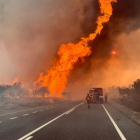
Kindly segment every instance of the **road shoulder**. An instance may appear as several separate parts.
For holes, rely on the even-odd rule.
[[[125,106],[118,103],[113,102],[109,102],[109,104],[116,108],[118,110],[129,118],[140,126],[140,112],[137,112],[130,109],[126,107]]]

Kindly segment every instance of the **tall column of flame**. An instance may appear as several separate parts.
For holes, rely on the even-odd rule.
[[[101,15],[98,17],[97,22],[97,27],[94,33],[90,34],[87,38],[83,37],[82,36],[81,41],[76,44],[71,43],[71,42],[67,44],[61,44],[57,54],[59,57],[59,59],[53,62],[53,66],[47,71],[47,75],[43,76],[43,73],[41,74],[39,78],[34,84],[35,85],[39,84],[42,86],[48,86],[49,89],[52,95],[57,96],[61,96],[61,92],[64,90],[67,83],[70,70],[72,70],[74,66],[74,65],[78,60],[80,57],[84,62],[84,57],[87,56],[88,56],[92,53],[89,46],[88,47],[88,43],[90,40],[94,40],[94,39],[98,33],[99,35],[103,27],[103,23],[108,22],[113,11],[111,3],[114,2],[116,2],[116,0],[99,0],[100,7],[100,11]]]

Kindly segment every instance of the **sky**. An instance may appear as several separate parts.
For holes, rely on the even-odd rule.
[[[13,81],[14,79],[17,75],[18,70],[17,70],[15,65],[13,64],[8,56],[7,52],[6,51],[3,43],[1,41],[0,46],[0,84],[13,84]]]
[[[98,0],[59,0],[26,0],[22,1],[16,0],[1,0],[0,3],[0,75],[0,83],[2,83],[2,78],[4,84],[12,84],[15,77],[19,76],[18,80],[28,84],[31,84],[38,79],[41,72],[46,73],[52,64],[52,60],[57,59],[57,52],[61,44],[71,42],[75,43],[79,41],[82,36],[86,37],[91,33],[95,31],[97,18],[100,13]],[[109,22],[105,24],[101,34],[96,37],[94,41],[89,43],[92,49],[92,54],[85,59],[85,63],[81,64],[80,62],[76,62],[74,69],[71,71],[66,90],[70,90],[79,92],[79,89],[86,90],[92,86],[108,87],[113,85],[118,86],[127,86],[140,77],[139,73],[140,67],[140,42],[139,38],[140,34],[140,10],[139,8],[140,0],[118,0],[118,2],[113,4],[113,14],[111,17]],[[112,51],[116,51],[116,55],[112,55]]]

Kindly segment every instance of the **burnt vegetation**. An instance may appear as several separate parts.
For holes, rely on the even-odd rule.
[[[31,91],[26,89],[22,87],[22,83],[20,81],[19,83],[15,83],[12,85],[0,85],[0,97],[1,101],[7,100],[5,99],[8,98],[22,98],[24,97],[31,98],[29,97],[34,98],[41,97],[45,97],[46,94],[48,96],[50,93],[47,87],[41,87],[37,89],[35,89]]]

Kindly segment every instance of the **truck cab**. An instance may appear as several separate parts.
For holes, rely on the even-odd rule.
[[[103,103],[103,88],[93,88],[95,87],[91,88],[90,87],[89,94],[91,98],[91,102],[96,103],[100,102],[98,103]]]

